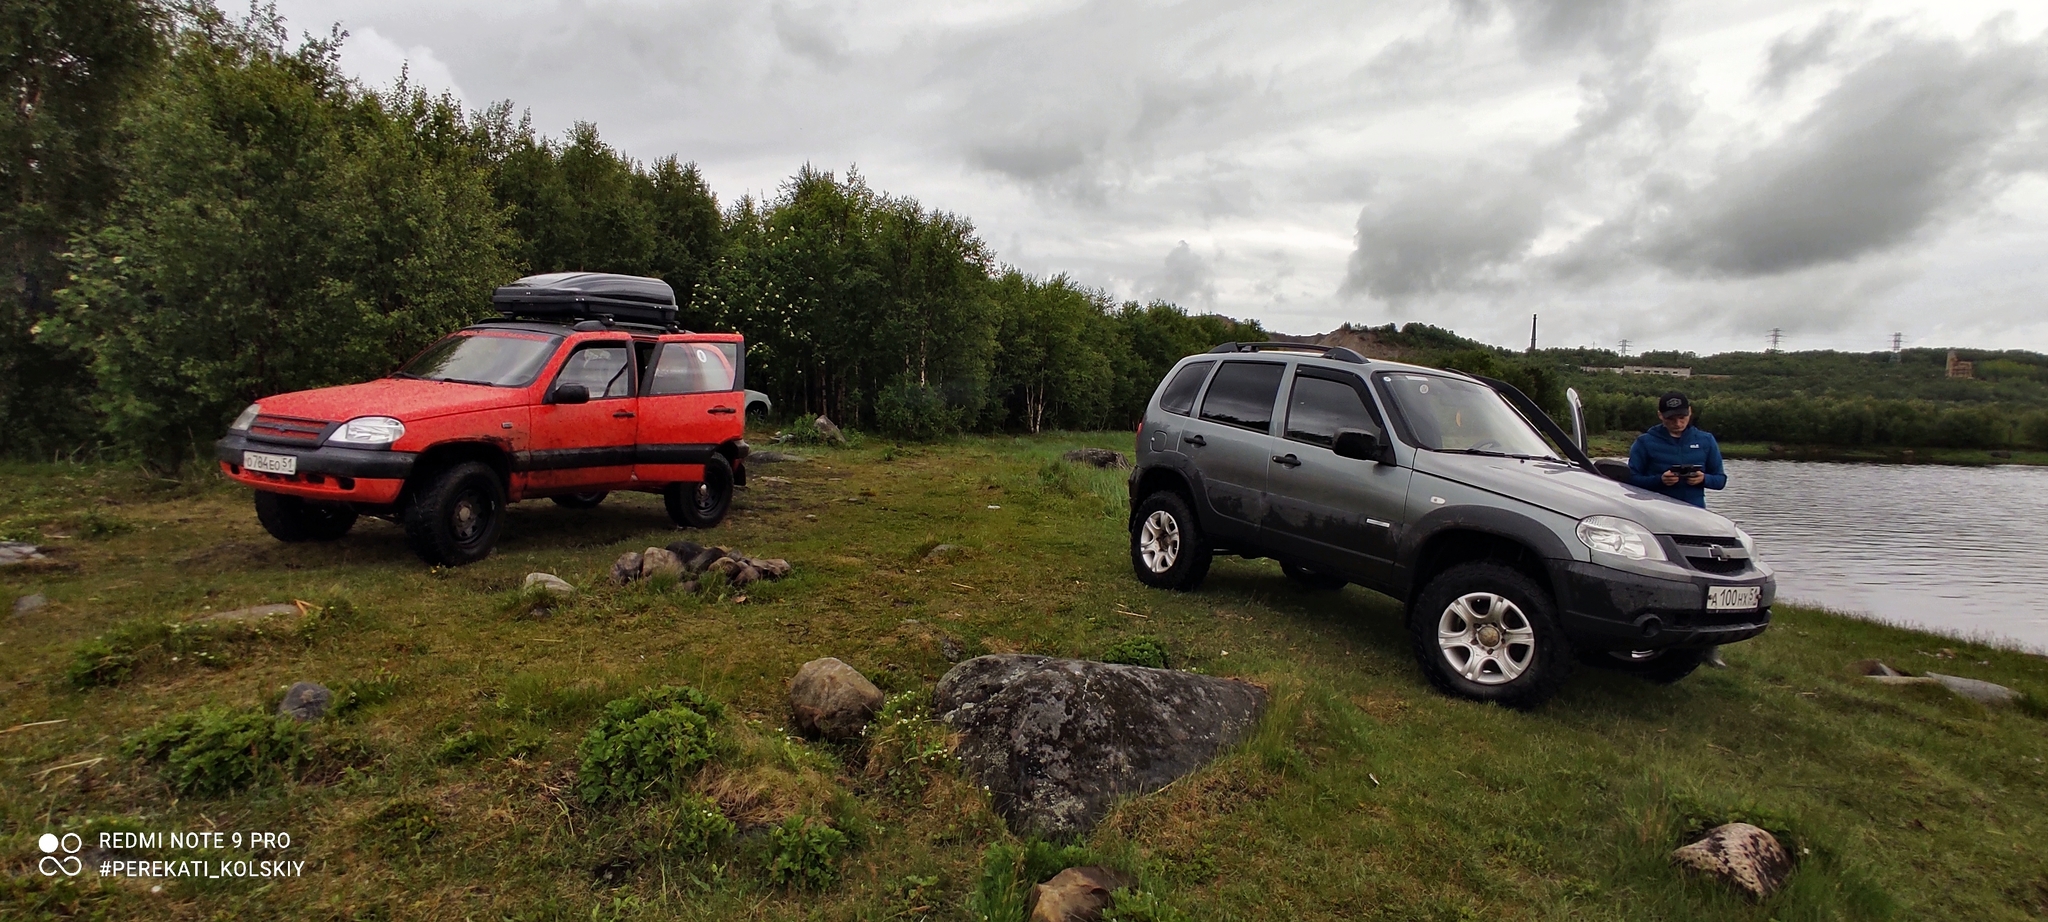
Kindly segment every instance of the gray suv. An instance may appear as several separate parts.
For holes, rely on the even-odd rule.
[[[1138,580],[1161,589],[1195,590],[1218,553],[1277,560],[1287,577],[1307,587],[1332,590],[1353,582],[1404,601],[1414,653],[1429,681],[1445,693],[1515,706],[1532,706],[1555,694],[1577,661],[1624,670],[1658,682],[1677,682],[1698,667],[1713,646],[1754,638],[1768,628],[1776,581],[1746,534],[1720,515],[1602,476],[1581,446],[1516,388],[1489,378],[1364,358],[1351,350],[1282,343],[1226,344],[1176,363],[1153,394],[1139,431],[1131,479],[1130,554]]]

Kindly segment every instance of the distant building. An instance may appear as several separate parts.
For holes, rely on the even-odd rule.
[[[1673,367],[1626,365],[1621,367],[1603,366],[1581,366],[1582,372],[1593,373],[1607,372],[1621,374],[1656,375],[1686,378],[1694,376],[1690,367]]]
[[[1974,362],[1959,360],[1955,350],[1950,350],[1947,355],[1946,373],[1948,378],[1957,379],[1974,379]]]

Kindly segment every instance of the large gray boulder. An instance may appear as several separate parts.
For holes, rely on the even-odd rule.
[[[302,722],[318,720],[325,716],[333,700],[333,693],[326,687],[316,683],[301,681],[292,685],[280,703],[278,711],[279,715],[289,717]]]
[[[1251,731],[1267,699],[1264,690],[1245,682],[1152,668],[1014,654],[977,657],[954,667],[938,682],[933,709],[961,737],[956,753],[969,772],[992,793],[995,807],[1016,834],[1067,838],[1091,831],[1119,797],[1156,791],[1216,757]]]

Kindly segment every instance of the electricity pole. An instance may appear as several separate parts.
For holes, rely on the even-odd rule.
[[[1769,333],[1770,342],[1769,353],[1778,353],[1783,330],[1779,328],[1773,328]]]
[[[1537,314],[1532,313],[1530,342],[1529,347],[1529,354],[1533,355],[1537,347]]]
[[[1622,357],[1628,357],[1631,341],[1632,340],[1624,339],[1619,342],[1619,350]]]
[[[1893,364],[1899,364],[1901,360],[1902,333],[1895,332],[1892,336],[1891,350],[1892,352],[1891,360]]]

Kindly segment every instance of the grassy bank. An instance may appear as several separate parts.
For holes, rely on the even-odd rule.
[[[2048,465],[2048,451],[1933,448],[1806,446],[1756,442],[1724,442],[1719,443],[1725,458],[1755,460],[1786,460],[1908,464],[1937,464],[1979,466],[2005,464]],[[1589,436],[1590,450],[1594,456],[1626,457],[1630,446],[1639,433],[1616,431]]]
[[[1094,656],[1121,639],[1156,637],[1179,667],[1246,677],[1270,686],[1275,701],[1258,739],[1169,790],[1124,804],[1086,846],[1139,875],[1147,892],[1198,919],[2026,919],[2048,914],[2047,660],[1811,611],[1785,609],[1768,635],[1726,651],[1731,665],[1667,688],[1585,671],[1543,710],[1524,714],[1440,698],[1420,680],[1391,600],[1353,588],[1333,595],[1294,589],[1270,562],[1219,561],[1204,591],[1186,596],[1143,589],[1127,572],[1120,478],[1054,460],[1078,443],[1128,450],[1126,433],[816,451],[813,463],[761,466],[715,541],[796,565],[792,578],[734,593],[607,587],[602,577],[617,554],[675,539],[654,497],[617,495],[593,512],[535,503],[516,506],[499,553],[471,568],[431,571],[407,554],[398,528],[368,520],[336,545],[284,546],[260,532],[243,491],[207,480],[172,484],[109,468],[0,468],[0,529],[56,547],[53,565],[0,571],[0,601],[40,591],[50,603],[0,628],[0,810],[5,819],[0,914],[15,918],[966,919],[1004,884],[1013,843],[915,717],[917,698],[948,668],[947,649]],[[717,757],[678,790],[631,807],[586,805],[575,795],[577,748],[610,700],[659,684],[689,685],[726,704]],[[302,760],[233,793],[177,792],[172,773],[129,752],[125,742],[171,716],[214,705],[255,713],[300,679],[342,689],[346,712],[312,726]],[[264,880],[51,880],[34,871],[44,831],[285,831],[292,845],[265,857],[308,861],[301,876]],[[794,742],[782,735],[784,682],[802,662],[825,654],[845,659],[901,698],[887,735],[868,750]],[[1761,907],[1673,874],[1664,856],[1696,829],[1743,818],[1783,833],[1800,853],[1790,889]],[[1921,688],[1871,687],[1846,671],[1862,657],[1998,681],[2032,693],[2022,707],[1993,711]],[[207,613],[298,599],[326,610],[264,627],[192,628]],[[773,870],[803,823],[840,830],[845,848],[818,847],[814,877]],[[576,601],[548,610],[514,592],[530,571],[553,571],[584,589]],[[678,831],[704,802],[733,821],[738,834],[700,850]]]

